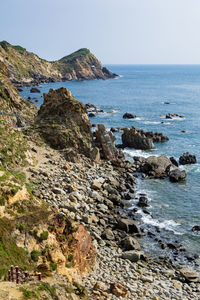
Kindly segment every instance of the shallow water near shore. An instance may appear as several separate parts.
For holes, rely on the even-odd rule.
[[[20,93],[24,98],[35,97],[39,100],[36,105],[40,106],[43,100],[42,94],[48,92],[50,88],[56,89],[63,86],[72,91],[73,95],[78,99],[84,103],[91,103],[104,110],[104,113],[96,114],[96,118],[91,118],[91,123],[95,124],[104,123],[107,128],[116,127],[129,127],[134,126],[149,131],[154,131],[161,132],[169,137],[169,141],[161,144],[155,144],[156,149],[149,151],[143,151],[132,149],[125,149],[124,153],[131,162],[134,155],[140,155],[146,157],[150,155],[161,155],[174,156],[177,160],[180,155],[187,151],[196,155],[198,163],[194,165],[183,166],[187,173],[187,179],[185,183],[170,183],[168,179],[160,180],[146,180],[138,179],[137,193],[146,193],[150,200],[150,208],[148,209],[151,215],[146,215],[139,211],[140,216],[148,228],[156,227],[162,229],[164,238],[181,241],[183,245],[189,252],[200,254],[200,233],[193,233],[191,229],[195,225],[200,225],[200,66],[173,66],[133,65],[129,66],[125,65],[111,65],[110,69],[121,76],[115,79],[104,81],[100,80],[76,82],[61,82],[45,84],[40,87],[41,93],[30,93],[30,87],[24,87],[22,92]],[[184,115],[184,118],[166,119],[164,116],[168,113],[174,113]],[[136,119],[129,120],[121,118],[126,111],[138,116]],[[116,133],[117,143],[120,143],[121,132]],[[156,251],[157,247],[152,246],[152,251]],[[146,248],[150,245],[147,241]],[[168,101],[171,104],[163,104]],[[136,205],[133,201],[132,206]]]

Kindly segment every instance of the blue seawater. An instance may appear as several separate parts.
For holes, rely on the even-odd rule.
[[[151,200],[149,210],[152,216],[146,215],[139,211],[143,220],[148,227],[155,226],[164,229],[167,237],[180,240],[187,249],[191,252],[195,252],[200,254],[200,234],[194,233],[190,229],[195,225],[200,225],[200,65],[110,65],[109,68],[114,72],[120,75],[118,78],[104,81],[100,80],[72,82],[61,82],[45,84],[40,87],[41,93],[47,93],[50,88],[56,89],[63,86],[72,91],[73,95],[78,99],[84,103],[92,103],[106,112],[97,114],[95,118],[91,118],[91,122],[95,124],[102,123],[109,129],[112,127],[129,128],[133,125],[144,130],[162,132],[170,138],[168,142],[156,144],[156,149],[151,151],[143,151],[131,149],[125,149],[126,156],[131,160],[134,155],[140,155],[144,156],[155,155],[161,155],[174,156],[177,160],[180,155],[187,151],[196,155],[198,163],[182,167],[187,171],[187,179],[185,183],[171,183],[168,179],[162,180],[144,180],[138,179],[137,193],[145,192]],[[36,103],[39,107],[43,101],[42,94],[30,94],[30,88],[25,87],[21,94],[24,98],[35,97],[40,101]],[[184,114],[185,118],[177,118],[170,120],[163,117],[168,113]],[[126,111],[138,116],[138,118],[130,120],[121,118]],[[116,134],[117,143],[121,142],[121,132]],[[164,102],[170,102],[170,104],[164,104]]]

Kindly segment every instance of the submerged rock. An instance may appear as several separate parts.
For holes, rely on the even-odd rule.
[[[37,88],[31,88],[30,91],[32,93],[40,93],[40,90]]]
[[[136,118],[136,115],[134,115],[130,113],[126,112],[123,116],[124,119],[131,119]]]

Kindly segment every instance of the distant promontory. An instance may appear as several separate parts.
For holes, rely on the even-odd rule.
[[[83,48],[75,52],[56,61],[49,62],[49,61],[39,58],[36,54],[29,52],[24,48],[20,46],[14,46],[9,43],[3,40],[0,44],[0,61],[4,62],[7,67],[11,81],[16,85],[21,85],[25,86],[36,85],[43,83],[53,82],[60,81],[81,80],[106,79],[115,78],[117,75],[113,73],[107,68],[102,66],[102,64],[87,48]]]

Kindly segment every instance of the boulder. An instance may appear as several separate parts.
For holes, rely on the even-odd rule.
[[[127,288],[120,283],[117,283],[115,282],[110,285],[110,289],[111,293],[115,295],[117,297],[126,297],[126,296],[128,292]]]
[[[192,227],[192,231],[200,231],[200,225],[196,225]]]
[[[125,249],[126,250],[136,250],[140,251],[141,249],[140,245],[136,239],[130,236],[125,237],[121,242],[121,244]]]
[[[141,196],[139,199],[139,201],[137,205],[140,207],[148,207],[149,206],[148,202],[148,198],[144,196]]]
[[[173,171],[172,170],[169,174],[169,177],[170,181],[174,182],[178,182],[186,179],[186,174],[185,170],[182,170],[182,171],[178,169],[177,169]]]
[[[174,157],[170,157],[170,160],[174,166],[175,165],[177,167],[178,167],[178,163]]]
[[[157,178],[164,178],[168,176],[168,169],[167,169],[171,164],[171,163],[170,159],[165,156],[158,156],[160,157],[154,156],[149,156],[141,166],[141,171],[149,176]]]
[[[123,219],[119,219],[117,225],[118,229],[120,229],[128,233],[140,233],[140,229],[138,225],[138,222],[130,219],[125,219],[121,218]]]
[[[190,164],[195,164],[197,162],[196,157],[195,155],[192,155],[188,152],[184,153],[184,154],[180,156],[179,161],[179,162],[181,165]]]
[[[31,88],[30,91],[32,93],[40,93],[40,90],[37,88]]]
[[[131,115],[133,114],[129,113],[126,112],[123,116],[124,119],[131,119],[136,118],[136,115]]]
[[[121,257],[124,259],[127,259],[131,261],[132,262],[138,262],[144,254],[142,251],[138,251],[130,250],[131,251],[126,251],[122,253]]]
[[[199,277],[198,273],[194,271],[187,268],[182,268],[181,270],[180,268],[180,273],[186,280],[190,282],[194,282],[199,281]]]
[[[91,117],[95,117],[97,116],[93,113],[89,113],[88,116]]]

